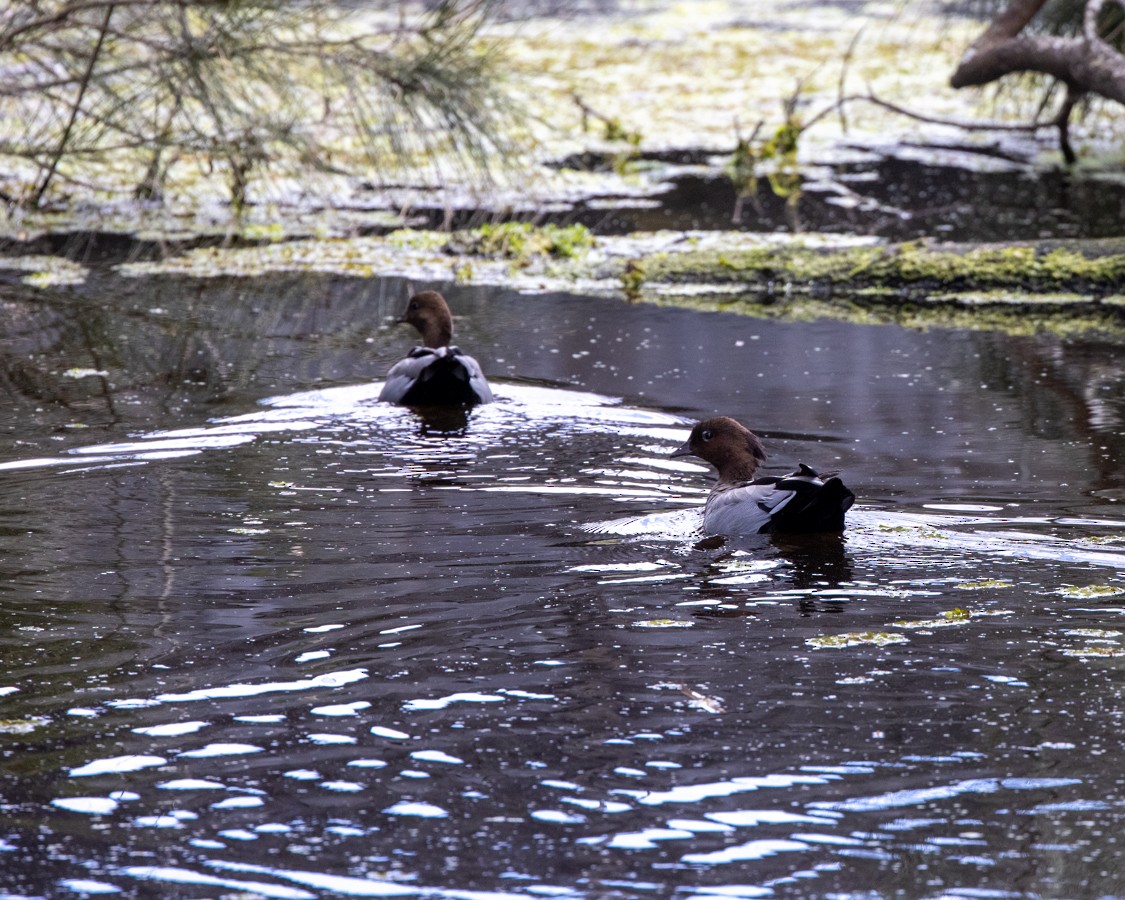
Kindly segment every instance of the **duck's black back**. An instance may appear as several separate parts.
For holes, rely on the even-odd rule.
[[[465,366],[456,356],[452,354],[436,358],[422,369],[414,383],[398,402],[408,406],[453,405],[473,405],[483,401],[470,384],[470,375]]]
[[[838,477],[829,477],[820,484],[793,479],[779,479],[779,487],[795,491],[795,496],[779,510],[773,514],[761,533],[792,534],[843,531],[845,515],[855,501],[855,494],[844,485]]]

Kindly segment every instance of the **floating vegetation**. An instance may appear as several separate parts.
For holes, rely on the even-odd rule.
[[[688,705],[706,712],[714,714],[725,712],[725,707],[721,699],[707,695],[687,685],[677,685],[679,689],[687,699]]]
[[[1115,647],[1100,645],[1087,645],[1077,648],[1069,648],[1061,651],[1064,656],[1082,658],[1108,658],[1121,657],[1125,656],[1125,649]]]
[[[693,627],[694,623],[689,620],[663,618],[659,619],[654,619],[642,620],[633,624],[637,627],[646,628],[688,628]]]
[[[936,529],[929,526],[921,525],[896,525],[878,524],[878,531],[886,533],[900,533],[909,534],[913,537],[925,538],[935,540],[947,540],[946,536]]]
[[[27,272],[20,280],[30,287],[43,288],[54,286],[80,284],[84,282],[88,273],[86,267],[62,257],[39,255],[28,255],[12,257],[0,257],[0,270],[11,270]]]
[[[955,585],[955,588],[961,590],[983,590],[1013,587],[1013,583],[1001,580],[980,580],[982,581],[965,582]]]
[[[1067,586],[1059,589],[1056,593],[1067,597],[1079,599],[1091,599],[1106,598],[1125,594],[1125,587],[1101,584],[1102,585],[1074,586]]]
[[[95,377],[106,378],[109,374],[107,370],[89,368],[75,367],[66,370],[62,373],[63,377],[76,380],[88,377]]]
[[[863,631],[865,632],[852,632],[814,637],[806,640],[806,644],[817,649],[840,649],[866,645],[880,647],[893,644],[907,643],[908,639],[903,635],[890,632]]]
[[[960,619],[931,618],[933,619],[906,620],[898,620],[892,623],[893,627],[905,629],[917,630],[948,627],[962,625],[968,623],[968,618]]]
[[[40,727],[48,723],[50,720],[42,716],[35,716],[22,719],[12,719],[0,720],[0,734],[15,735],[22,735],[31,733]]]
[[[1078,628],[1074,629],[1069,629],[1064,632],[1067,636],[1083,637],[1092,639],[1105,640],[1110,640],[1121,636],[1122,632],[1120,630],[1087,628]]]
[[[892,623],[893,627],[912,630],[923,629],[941,628],[962,625],[979,618],[1011,615],[1013,610],[971,610],[957,607],[951,610],[940,612],[936,618],[916,620],[899,620]]]
[[[1066,648],[1061,651],[1065,656],[1083,658],[1108,658],[1125,656],[1125,649],[1118,644],[1124,631],[1115,628],[1080,627],[1063,630],[1063,635],[1072,638],[1081,638],[1086,642],[1080,646]]]
[[[956,610],[962,615],[955,615],[948,613],[944,613],[935,618],[914,620],[898,620],[892,623],[892,627],[915,630],[950,627],[967,624],[970,620],[969,612],[962,610]]]

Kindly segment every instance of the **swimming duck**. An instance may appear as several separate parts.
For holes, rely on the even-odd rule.
[[[686,442],[670,455],[676,457],[692,455],[711,463],[718,471],[718,481],[705,502],[703,527],[708,533],[729,536],[765,533],[788,534],[843,531],[845,512],[854,504],[855,496],[833,473],[822,476],[806,465],[800,464],[798,470],[784,476],[755,478],[755,473],[767,458],[761,439],[730,417],[713,417],[696,424]]]
[[[413,325],[422,335],[423,345],[414,349],[390,369],[379,400],[410,406],[449,405],[472,405],[491,402],[494,397],[477,361],[450,344],[453,332],[453,319],[444,297],[436,291],[423,291],[412,296],[399,323]]]

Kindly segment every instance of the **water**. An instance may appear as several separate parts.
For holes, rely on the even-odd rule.
[[[796,219],[803,231],[874,235],[893,241],[936,239],[957,242],[1002,242],[1050,239],[1101,239],[1118,237],[1125,206],[1125,187],[1115,177],[1031,168],[1012,159],[953,148],[943,152],[896,144],[886,147],[850,149],[848,158],[816,166],[804,179]],[[577,221],[601,233],[628,233],[647,230],[714,230],[785,231],[794,229],[794,214],[763,180],[755,197],[739,204],[735,186],[722,170],[722,156],[686,151],[647,157],[641,176],[653,180],[653,197],[638,201],[629,197],[593,198],[555,216],[561,221]],[[597,156],[579,156],[562,161],[562,166],[578,168],[609,168],[610,162]],[[495,211],[476,210],[453,217],[460,225],[479,225],[494,219]],[[423,211],[429,227],[442,228],[449,211],[437,208]]]
[[[428,419],[376,403],[379,374],[412,343],[408,332],[378,327],[403,301],[405,285],[392,280],[123,281],[101,273],[72,295],[5,293],[3,461],[0,465],[1,883],[6,896],[519,897],[1125,897],[1121,676],[1125,650],[1125,516],[1121,516],[1125,393],[1119,345],[829,322],[787,323],[583,298],[449,288],[462,344],[485,363],[499,401],[466,415]],[[702,542],[693,529],[709,483],[705,468],[668,457],[698,416],[733,414],[764,435],[774,470],[797,462],[839,469],[860,499],[844,538]]]

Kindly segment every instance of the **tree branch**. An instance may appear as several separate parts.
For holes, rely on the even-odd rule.
[[[26,35],[38,31],[52,31],[86,12],[130,6],[139,7],[155,7],[155,0],[75,0],[54,13],[37,18],[26,18],[23,22],[17,21],[0,31],[0,50],[5,50],[14,45]],[[187,0],[162,0],[162,2],[187,2]]]
[[[91,54],[80,84],[78,94],[74,101],[67,124],[61,137],[53,157],[36,192],[33,202],[34,206],[40,203],[48,188],[60,161],[65,152],[76,120],[82,108],[82,102],[94,70],[98,58],[101,52],[115,7],[111,4],[106,6],[103,19],[96,44]]]
[[[1016,72],[1036,72],[1052,76],[1077,93],[1093,93],[1125,105],[1125,58],[1096,35],[1096,19],[1106,0],[1088,0],[1083,12],[1083,35],[1076,38],[1022,35],[1022,31],[1046,0],[1013,0],[966,53],[951,78],[953,88],[982,85]]]

